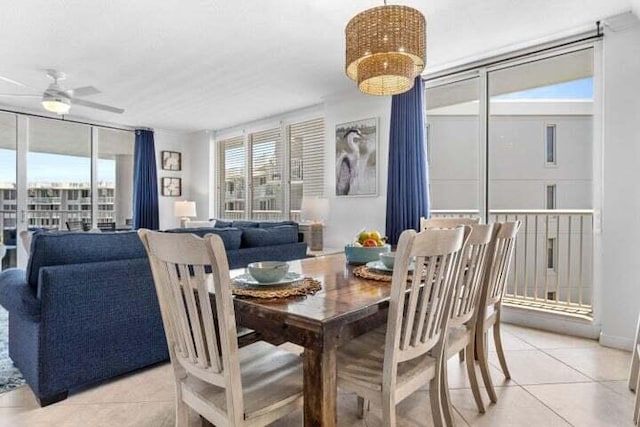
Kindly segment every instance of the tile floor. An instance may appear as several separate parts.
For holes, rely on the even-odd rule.
[[[631,353],[600,347],[597,342],[508,325],[504,325],[503,341],[513,380],[505,382],[495,355],[491,354],[492,372],[499,400],[494,406],[489,404],[488,397],[484,395],[487,411],[484,415],[478,414],[468,383],[464,367],[454,358],[449,363],[449,381],[457,426],[632,426],[632,414],[634,396],[627,388],[626,381]],[[174,425],[173,388],[169,364],[165,364],[73,393],[67,400],[45,408],[39,408],[30,390],[25,387],[0,395],[0,427],[79,426],[130,426],[161,427]],[[397,406],[398,422],[400,426],[432,426],[427,390],[420,390]],[[364,420],[356,419],[356,396],[341,393],[339,401],[339,426],[381,426],[380,412],[374,407]],[[302,426],[302,414],[297,412],[277,423],[278,426]],[[200,425],[195,415],[193,425]]]

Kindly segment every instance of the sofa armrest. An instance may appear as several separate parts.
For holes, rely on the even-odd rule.
[[[3,271],[0,275],[0,303],[7,311],[16,313],[30,320],[37,322],[40,320],[40,302],[27,282],[25,270],[13,268]]]

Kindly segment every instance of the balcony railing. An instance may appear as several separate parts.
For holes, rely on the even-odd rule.
[[[593,297],[593,210],[491,210],[488,222],[499,222],[520,220],[522,225],[517,238],[511,270],[503,300],[506,304],[559,312],[590,319],[592,315]],[[435,210],[431,212],[433,217],[473,217],[479,215],[477,211],[469,210]]]

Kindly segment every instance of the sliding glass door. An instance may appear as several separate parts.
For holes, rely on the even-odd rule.
[[[432,213],[439,216],[483,216],[484,181],[481,175],[484,166],[481,160],[481,155],[484,151],[480,139],[480,79],[476,76],[441,84],[426,89],[427,145],[427,152],[429,172],[430,198]]]
[[[113,129],[15,113],[0,113],[0,241],[7,250],[2,262],[2,268],[26,266],[29,252],[21,246],[20,231],[81,229],[88,230],[97,227],[98,223],[110,222],[110,229],[124,229],[130,221],[132,208],[134,132]]]
[[[594,213],[598,208],[594,190],[594,170],[600,155],[594,140],[594,117],[599,101],[595,95],[594,61],[596,45],[587,43],[494,64],[427,82],[425,93],[431,205],[433,216],[479,216],[488,222],[521,220],[522,224],[515,249],[515,255],[505,295],[506,302],[568,312],[576,316],[592,316]]]
[[[0,270],[15,266],[17,261],[17,147],[17,127],[15,114],[3,113],[0,112],[0,242],[4,247],[0,246],[0,257],[2,258],[0,266]]]

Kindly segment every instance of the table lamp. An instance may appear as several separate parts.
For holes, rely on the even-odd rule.
[[[323,248],[323,230],[324,222],[329,218],[329,200],[325,198],[315,197],[310,198],[303,198],[301,209],[301,218],[304,220],[310,221],[310,239],[309,246],[312,251],[321,251]]]
[[[180,217],[181,223],[180,227],[185,229],[186,223],[190,217],[196,217],[196,203],[193,201],[176,201],[174,204],[174,216]]]

